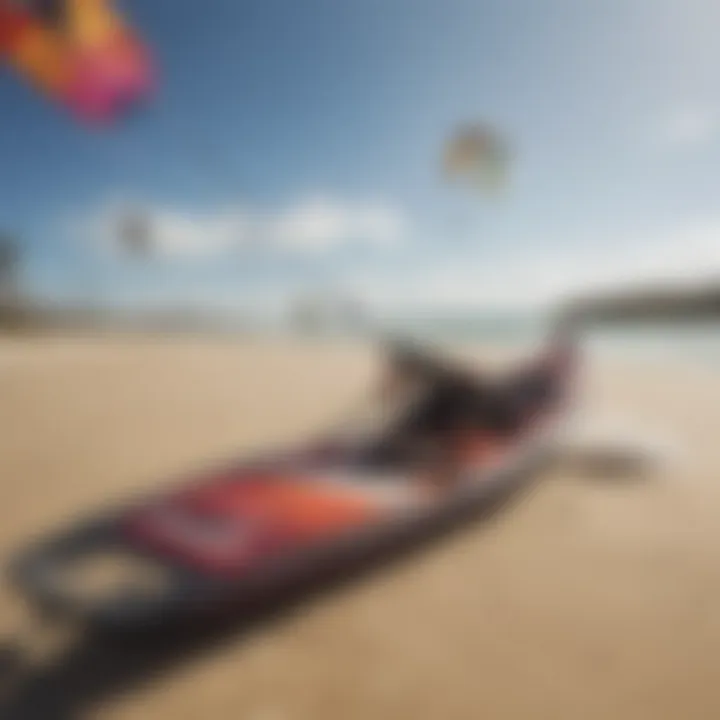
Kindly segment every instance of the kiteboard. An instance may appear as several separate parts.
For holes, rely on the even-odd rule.
[[[455,444],[454,464],[413,463],[378,464],[358,445],[331,433],[322,442],[252,458],[207,471],[176,488],[114,510],[48,538],[20,555],[10,569],[11,580],[35,610],[105,630],[133,631],[177,624],[261,602],[325,570],[345,565],[369,553],[426,534],[512,495],[532,478],[545,459],[563,415],[564,404],[557,386],[567,383],[565,375],[547,378],[553,392],[536,393],[519,425],[510,434],[496,435],[480,424]]]

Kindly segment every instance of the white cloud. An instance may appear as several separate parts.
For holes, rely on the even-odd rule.
[[[365,244],[380,247],[386,247],[398,244],[405,234],[405,222],[396,210],[381,204],[364,204],[338,203],[329,199],[317,198],[300,204],[270,220],[268,229],[271,241],[278,247],[305,252],[324,252],[341,245],[354,244]]]
[[[616,238],[605,243],[578,242],[575,251],[526,253],[498,257],[492,260],[477,257],[452,260],[398,276],[390,276],[377,273],[346,278],[345,285],[369,303],[379,308],[401,307],[488,308],[532,308],[547,307],[576,296],[654,283],[688,285],[720,280],[720,219],[662,229],[645,237]]]
[[[658,125],[654,134],[655,140],[660,147],[681,148],[702,146],[716,138],[720,133],[720,109],[714,106],[698,104],[690,105],[676,108],[667,114]]]
[[[122,201],[109,201],[80,223],[80,233],[84,240],[96,247],[116,253],[123,252],[125,226],[129,219],[139,218],[153,254],[158,257],[191,258],[220,254],[248,242],[250,237],[250,228],[245,214],[239,210],[231,209],[211,214],[192,213],[162,206],[152,206],[142,203],[129,203]]]
[[[603,248],[593,249],[578,269],[577,280],[568,287],[572,291],[587,288],[591,290],[652,283],[675,284],[691,284],[720,280],[720,219],[709,219],[662,229],[650,236],[639,238],[635,237],[613,242],[611,253]]]
[[[309,199],[273,212],[262,212],[256,209],[233,207],[201,214],[169,207],[111,202],[104,205],[83,224],[83,235],[102,247],[120,251],[123,243],[123,224],[130,213],[139,213],[143,219],[153,255],[160,257],[185,259],[215,256],[248,247],[264,248],[271,251],[304,254],[322,254],[350,245],[387,248],[401,243],[406,233],[406,220],[400,211],[386,203],[347,201],[318,197]]]

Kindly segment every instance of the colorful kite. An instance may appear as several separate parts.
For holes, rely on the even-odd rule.
[[[66,106],[80,118],[94,122],[110,121],[121,115],[149,95],[153,89],[152,67],[147,49],[110,4],[111,0],[0,0],[0,58],[4,58],[22,75],[45,94]]]
[[[452,136],[446,145],[443,160],[444,173],[447,178],[470,186],[475,189],[487,192],[496,192],[503,188],[506,180],[509,162],[509,152],[506,144],[496,131],[486,125],[474,124],[463,127]]]

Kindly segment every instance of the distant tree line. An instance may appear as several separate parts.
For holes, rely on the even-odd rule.
[[[21,282],[21,257],[20,246],[17,238],[9,233],[0,233],[0,329],[13,329],[23,326],[27,320],[26,313],[22,303]]]
[[[720,320],[720,281],[699,288],[685,289],[664,287],[594,298],[582,298],[569,303],[561,312],[562,318],[583,325],[603,324],[607,323],[689,321]]]

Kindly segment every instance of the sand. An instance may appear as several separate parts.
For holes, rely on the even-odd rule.
[[[64,692],[48,704],[15,694],[5,717],[95,717],[109,720],[239,718],[251,720],[560,719],[620,718],[630,720],[720,717],[720,686],[716,681],[720,642],[720,392],[720,373],[699,366],[603,360],[590,364],[583,392],[589,407],[614,409],[669,434],[686,449],[680,463],[662,475],[636,482],[604,482],[557,469],[546,474],[523,500],[487,521],[473,523],[399,563],[316,599],[207,651],[175,658],[157,677],[139,663],[121,671],[102,648],[65,676],[61,658],[48,677],[34,680],[35,696]],[[348,345],[302,345],[285,341],[259,342],[54,339],[0,341],[0,562],[37,535],[99,505],[133,495],[221,458],[293,439],[321,427],[361,393],[374,368],[369,350]],[[4,585],[0,591],[0,637],[11,637],[20,626],[23,607]]]

